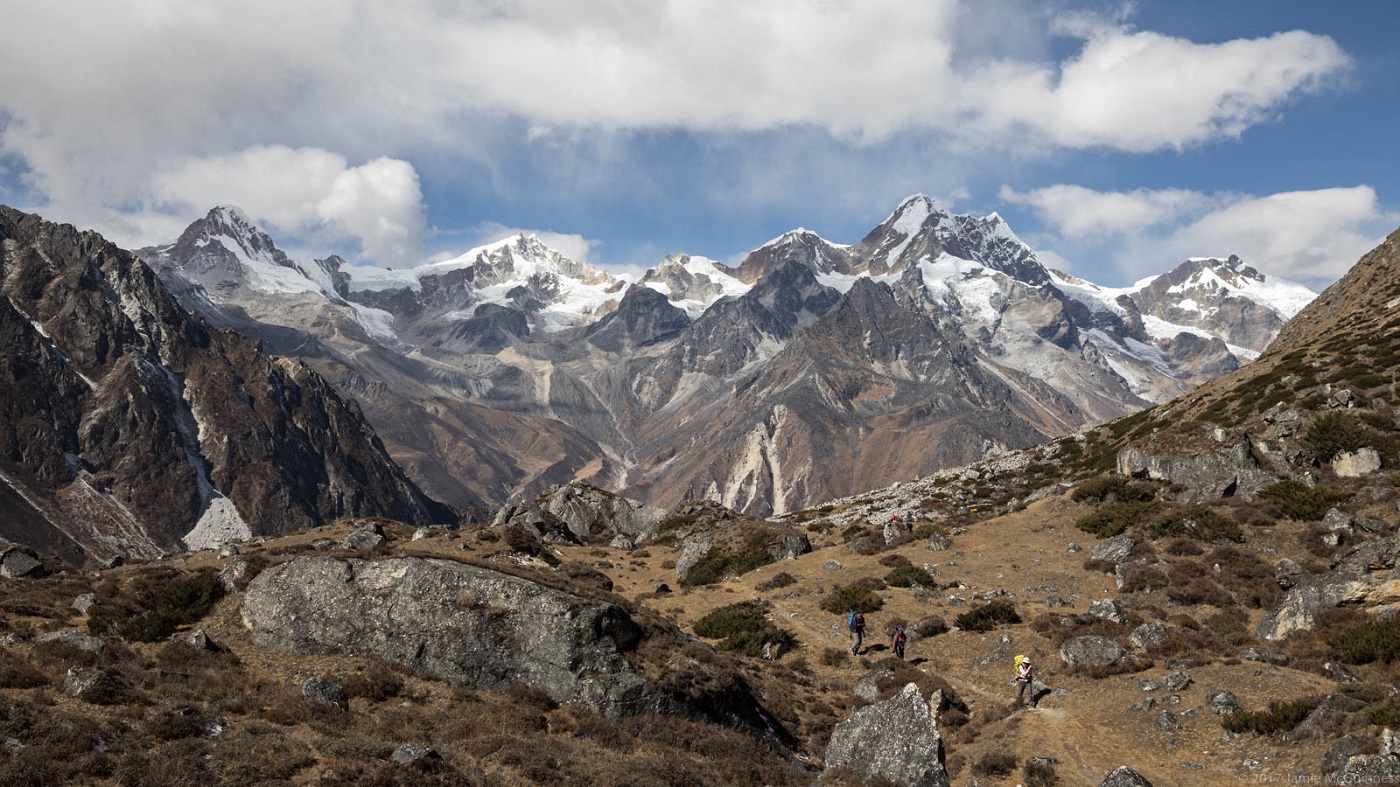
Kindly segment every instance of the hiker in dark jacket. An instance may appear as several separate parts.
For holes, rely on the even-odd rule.
[[[854,643],[851,649],[852,655],[857,655],[862,644],[866,622],[863,613],[859,611],[852,610],[848,615],[848,628],[852,635]]]

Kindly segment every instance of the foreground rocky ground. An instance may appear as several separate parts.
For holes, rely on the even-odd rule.
[[[1330,642],[1362,613],[1319,610],[1319,629],[1274,642],[1258,638],[1261,623],[1286,597],[1264,555],[1296,554],[1315,526],[1278,519],[1249,528],[1247,541],[1099,539],[1076,526],[1097,507],[1062,487],[1017,511],[989,518],[968,501],[888,520],[878,496],[805,515],[805,526],[768,531],[766,543],[793,546],[794,529],[809,536],[812,550],[741,573],[722,570],[707,584],[679,581],[676,561],[694,564],[696,535],[725,544],[726,512],[699,508],[658,520],[609,509],[629,533],[593,532],[591,545],[543,523],[544,539],[525,526],[532,512],[514,511],[495,526],[459,531],[356,521],[226,550],[96,571],[0,580],[0,624],[6,633],[0,664],[0,766],[6,783],[274,783],[663,784],[857,784],[864,763],[837,756],[835,727],[868,706],[897,718],[898,697],[941,707],[937,727],[951,784],[1097,784],[1124,763],[1158,786],[1323,779],[1355,754],[1381,753],[1395,691],[1389,665],[1340,665]],[[711,614],[746,602],[766,620],[756,640],[738,644],[694,636]],[[1297,701],[1301,716],[1265,734],[1227,732],[1219,714]],[[860,655],[852,655],[842,612],[831,599],[854,585],[878,599]],[[1041,681],[1035,708],[1017,708],[1011,679],[1015,654],[1030,654]],[[937,753],[894,753],[900,770],[943,784]],[[902,664],[891,656],[886,629],[899,622],[915,633]],[[979,631],[958,616],[990,607],[1015,610]],[[1328,576],[1326,562],[1315,558],[1288,581],[1304,586]],[[196,608],[205,594],[213,603],[198,619],[164,621],[167,609]],[[919,732],[902,722],[864,735],[910,740]],[[895,575],[927,572],[908,588]]]

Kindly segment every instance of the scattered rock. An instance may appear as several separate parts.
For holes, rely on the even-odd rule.
[[[1353,452],[1344,452],[1335,457],[1331,463],[1333,471],[1338,477],[1349,478],[1363,477],[1377,471],[1381,468],[1381,459],[1379,453],[1373,448],[1365,447]]]
[[[427,539],[431,536],[431,531],[425,527],[420,527],[415,530],[411,537],[411,541],[419,541]]]
[[[1130,707],[1128,711],[1135,712],[1146,712],[1152,710],[1156,704],[1155,698],[1149,697]]]
[[[302,686],[302,693],[303,697],[319,704],[338,707],[342,710],[348,710],[348,696],[341,686],[324,677],[318,676],[306,680]]]
[[[1324,777],[1330,777],[1341,770],[1353,756],[1361,753],[1361,747],[1356,739],[1350,735],[1345,735],[1330,746],[1322,757],[1321,764],[1321,770]],[[1329,778],[1329,783],[1335,783]]]
[[[26,549],[13,545],[8,545],[0,554],[0,577],[13,579],[26,578],[38,578],[44,576],[45,572],[42,562],[33,554]]]
[[[1132,537],[1126,534],[1122,534],[1105,540],[1095,545],[1090,551],[1090,558],[1094,560],[1117,564],[1128,560],[1136,543]]]
[[[101,603],[99,597],[93,593],[84,593],[76,597],[72,604],[72,608],[76,610],[81,614],[85,614],[93,607]]]
[[[1288,558],[1282,558],[1276,564],[1274,570],[1274,577],[1280,587],[1287,590],[1297,585],[1304,573],[1300,565]]]
[[[1104,778],[1097,787],[1153,787],[1150,781],[1126,765],[1121,765],[1112,771],[1105,774]]]
[[[99,670],[91,671],[72,666],[67,672],[62,688],[63,693],[90,704],[105,705],[116,704],[125,701],[128,685],[119,673],[109,670]]]
[[[1223,690],[1208,694],[1205,699],[1208,706],[1218,717],[1241,711],[1243,709],[1235,695],[1229,691]]]
[[[1335,662],[1325,662],[1322,667],[1324,674],[1340,684],[1358,685],[1363,682],[1353,675],[1342,665]]]
[[[878,699],[878,681],[883,677],[893,674],[893,669],[886,667],[871,672],[856,683],[852,689],[852,694],[868,703],[875,703]]]
[[[238,589],[238,585],[247,575],[250,569],[249,565],[246,559],[240,556],[234,558],[219,571],[218,578],[225,591],[231,593]]]
[[[1153,680],[1144,678],[1139,680],[1139,689],[1145,692],[1155,691],[1161,688],[1160,684]]]
[[[973,663],[979,666],[984,666],[1006,658],[1009,655],[1013,640],[1009,634],[1002,634],[998,639],[991,651],[982,656],[974,658]]]
[[[1083,551],[1083,547],[1078,544],[1074,542],[1070,542],[1067,547],[1066,551],[1071,554],[1078,553]]]
[[[1238,659],[1245,660],[1254,661],[1282,666],[1287,665],[1289,661],[1288,656],[1282,653],[1271,651],[1263,651],[1253,648],[1249,648],[1242,651],[1238,654]]]
[[[842,766],[851,769],[867,782],[882,780],[890,783],[918,787],[949,787],[950,780],[945,767],[943,747],[936,716],[942,697],[939,691],[925,703],[916,684],[910,683],[900,692],[886,701],[855,710],[849,718],[836,725],[825,754],[827,768]]]
[[[630,550],[636,548],[636,543],[632,537],[622,534],[618,534],[609,542],[609,546],[617,549]]]
[[[933,551],[946,551],[952,548],[952,541],[947,535],[941,532],[935,532],[927,538],[927,548]]]
[[[240,555],[240,550],[236,543],[232,542],[226,542],[221,544],[218,550],[218,556],[221,558],[230,558]]]
[[[882,534],[885,545],[889,546],[911,537],[911,530],[907,524],[896,516],[892,516],[883,526]]]
[[[1169,674],[1163,679],[1163,684],[1168,691],[1177,692],[1181,691],[1192,685],[1193,681],[1190,675],[1181,671],[1177,671]]]
[[[842,564],[833,559],[827,559],[822,565],[822,570],[831,571],[839,570],[843,568]]]
[[[435,749],[429,746],[413,745],[404,745],[394,750],[391,756],[392,761],[401,765],[406,765],[425,760],[440,760],[441,756]]]
[[[100,639],[83,632],[75,630],[60,631],[46,633],[35,637],[35,643],[45,643],[54,642],[69,646],[88,653],[101,653],[105,648],[105,643]]]
[[[181,637],[177,635],[185,644],[198,651],[212,651],[217,650],[217,648],[203,629],[197,629]]]
[[[381,528],[377,523],[370,527],[358,529],[346,536],[340,545],[345,549],[356,551],[365,551],[373,549],[385,543],[386,539]]]
[[[1122,605],[1115,599],[1105,599],[1091,603],[1088,611],[1089,615],[1115,623],[1124,623],[1127,618],[1127,614]]]
[[[1158,729],[1164,731],[1173,731],[1185,729],[1180,723],[1177,715],[1166,709],[1162,709],[1156,716],[1155,723]]]
[[[1153,622],[1139,625],[1129,635],[1128,639],[1131,646],[1136,649],[1143,650],[1166,640],[1169,636],[1167,628],[1164,624]]]
[[[1127,652],[1122,646],[1110,639],[1096,635],[1088,635],[1069,639],[1061,645],[1060,654],[1065,664],[1072,669],[1083,667],[1107,667],[1115,665],[1122,661]]]
[[[1330,531],[1349,531],[1353,529],[1353,522],[1350,516],[1336,508],[1333,508],[1328,510],[1323,519],[1322,523],[1325,528]]]
[[[0,752],[10,756],[14,756],[24,749],[24,744],[17,739],[12,737],[7,737],[0,744]]]

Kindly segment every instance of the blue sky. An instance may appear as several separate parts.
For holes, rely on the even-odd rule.
[[[402,267],[528,229],[572,256],[618,268],[645,268],[678,251],[731,262],[780,233],[802,225],[835,242],[855,243],[910,193],[931,194],[955,212],[1000,213],[1047,263],[1103,284],[1122,285],[1193,256],[1238,254],[1261,269],[1321,288],[1399,224],[1400,3],[1256,1],[1097,2],[828,0],[488,0],[456,3],[248,0],[191,4],[157,0],[133,4],[81,1],[6,7],[7,28],[26,31],[0,50],[0,201],[100,231],[128,247],[165,242],[215,204],[239,205],[296,253],[339,252],[358,262]]]

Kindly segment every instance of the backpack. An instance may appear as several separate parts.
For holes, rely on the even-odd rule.
[[[901,627],[895,630],[892,637],[892,645],[897,646],[904,644],[907,640],[906,631]]]
[[[855,629],[857,626],[857,617],[858,613],[853,610],[848,613],[847,624],[848,629]]]

